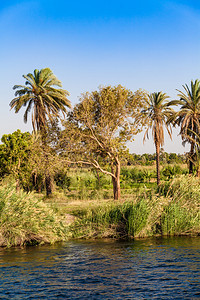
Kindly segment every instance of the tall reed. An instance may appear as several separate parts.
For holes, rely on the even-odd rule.
[[[57,214],[55,210],[41,200],[36,199],[35,194],[27,194],[21,191],[17,192],[14,184],[10,183],[5,183],[0,185],[0,246],[5,246],[9,247],[11,246],[44,243],[52,243],[58,241],[65,240],[67,235],[67,227],[64,226],[63,219]]]

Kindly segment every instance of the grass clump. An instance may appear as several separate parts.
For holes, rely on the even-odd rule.
[[[143,198],[138,201],[134,202],[130,201],[123,203],[116,203],[106,204],[92,208],[83,212],[81,218],[77,219],[75,223],[71,227],[72,237],[75,238],[125,238],[134,237],[139,235],[141,230],[146,224],[149,212],[148,205],[146,201]]]
[[[163,234],[172,235],[179,235],[192,233],[195,234],[200,232],[200,179],[195,177],[187,176],[181,176],[168,183],[163,184],[160,189],[160,194],[165,196],[169,200],[168,205],[165,206],[161,217],[161,229]]]
[[[66,226],[64,226],[63,220],[53,208],[41,200],[36,199],[35,194],[27,194],[21,191],[17,192],[14,184],[9,183],[9,184],[4,183],[0,185],[0,246],[8,246],[6,247],[21,245],[19,246],[44,243],[53,243],[57,241],[61,241],[66,239],[67,231]]]

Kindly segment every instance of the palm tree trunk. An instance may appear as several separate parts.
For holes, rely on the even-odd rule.
[[[45,179],[46,195],[47,197],[52,194],[52,177],[49,171],[49,162],[48,155],[46,155],[45,166],[46,168]]]
[[[156,153],[156,163],[157,179],[157,185],[161,184],[160,183],[160,146],[157,140],[155,141]]]
[[[193,161],[194,147],[194,142],[192,142],[191,145],[190,155],[191,159],[189,161],[189,174],[193,174],[193,168],[194,164]]]

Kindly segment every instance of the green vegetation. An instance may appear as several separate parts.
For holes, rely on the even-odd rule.
[[[0,246],[12,246],[21,245],[19,246],[28,245],[34,245],[40,243],[53,243],[57,241],[62,241],[66,239],[67,227],[63,218],[55,209],[34,195],[32,194],[27,194],[22,191],[16,192],[15,186],[10,180],[6,182],[4,181],[0,186]]]
[[[79,217],[74,224],[71,225],[72,236],[76,238],[97,238],[95,237],[126,238],[143,237],[155,235],[198,235],[200,232],[200,190],[199,179],[191,178],[183,175],[179,178],[177,178],[170,182],[165,183],[159,187],[159,190],[145,190],[141,193],[132,195],[132,200],[122,202],[115,202],[111,203],[105,202],[89,208],[84,208],[83,202],[80,208],[73,211]]]
[[[70,107],[67,91],[61,89],[61,83],[48,67],[23,76],[26,81],[24,86],[14,86],[16,98],[11,101],[10,106],[17,112],[25,106],[24,122],[27,122],[28,115],[32,110],[32,123],[34,131],[32,134],[18,130],[10,134],[3,135],[0,147],[0,246],[20,246],[40,243],[61,241],[71,238],[97,238],[101,237],[122,238],[132,238],[156,235],[179,235],[183,234],[200,235],[200,142],[200,85],[199,81],[191,82],[191,88],[184,86],[186,93],[180,92],[178,100],[168,101],[168,96],[161,92],[149,94],[142,90],[132,91],[120,85],[101,87],[96,91],[83,93],[80,100],[68,114],[66,108]],[[174,153],[166,153],[162,147],[164,143],[164,125],[171,136],[171,125],[179,126],[183,143],[190,143],[192,149],[185,155],[178,155]],[[148,138],[148,130],[151,129],[157,153],[140,155],[128,153],[127,142],[133,140],[135,134],[145,129]],[[170,107],[177,105],[176,112]],[[62,111],[64,120],[59,115]]]
[[[132,183],[131,188],[128,178],[123,184],[121,201],[112,201],[112,183],[108,175],[104,175],[100,179],[100,186],[94,170],[82,169],[84,170],[75,169],[63,175],[57,178],[59,183],[57,189],[54,193],[54,197],[47,198],[42,194],[39,195],[31,193],[27,194],[22,191],[16,192],[15,185],[4,181],[0,187],[0,212],[1,216],[0,220],[0,245],[4,246],[27,245],[48,242],[62,241],[72,238],[109,238],[122,239],[144,237],[159,235],[200,235],[200,179],[186,175],[180,175],[171,180],[162,181],[162,184],[158,188],[156,184],[156,175],[151,183],[143,182],[138,182],[136,177]],[[68,223],[68,217],[73,221],[70,226]],[[128,167],[128,174],[132,172]],[[138,169],[138,173],[142,171]]]
[[[0,174],[1,178],[7,175],[12,174],[16,182],[16,187],[18,191],[20,187],[20,183],[25,188],[25,184],[28,170],[27,166],[28,160],[30,153],[30,147],[32,142],[32,138],[31,134],[27,132],[23,133],[19,130],[18,130],[11,134],[3,135],[1,139],[2,144],[0,146],[0,159],[1,163]]]

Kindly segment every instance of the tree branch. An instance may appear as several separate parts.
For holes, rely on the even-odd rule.
[[[64,160],[66,163],[71,164],[82,164],[91,165],[95,168],[99,170],[103,173],[107,175],[109,175],[113,177],[114,178],[116,178],[116,176],[112,173],[103,169],[102,168],[96,160],[93,161],[95,162],[83,161],[82,160],[76,161],[72,161]]]

